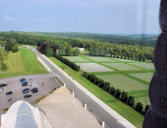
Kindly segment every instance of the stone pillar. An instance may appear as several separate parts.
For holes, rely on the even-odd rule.
[[[143,128],[167,128],[167,0],[161,0],[160,15],[160,24],[162,32],[157,41],[156,47],[155,48],[154,57],[155,73],[150,84],[149,91],[149,95],[151,102],[151,107],[147,112],[144,119]]]

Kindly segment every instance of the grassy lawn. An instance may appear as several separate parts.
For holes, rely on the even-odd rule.
[[[45,69],[40,63],[37,59],[36,55],[29,49],[25,48],[20,48],[18,52],[14,53],[10,52],[6,57],[5,55],[5,65],[6,63],[8,68],[5,72],[0,70],[0,78],[4,78],[9,77],[22,75],[35,74],[47,73],[47,71]]]
[[[108,68],[105,67],[95,63],[77,63],[77,65],[79,65],[81,69],[82,70],[88,72],[103,72],[114,71],[112,69]]]
[[[152,78],[153,74],[154,73],[137,73],[133,74],[129,74],[131,75],[138,78],[143,80],[147,82],[150,82]]]
[[[75,63],[88,63],[90,61],[88,60],[87,60],[78,56],[64,56],[62,57],[66,58]]]
[[[154,65],[149,63],[131,63],[131,65],[132,65],[146,69],[152,69],[153,70],[154,69]]]
[[[113,59],[106,57],[86,57],[93,61],[100,62],[110,62],[115,61]]]
[[[113,68],[114,68],[121,71],[125,71],[134,70],[138,70],[138,68],[128,65],[124,63],[102,63],[104,64],[112,67]]]
[[[148,85],[145,84],[130,78],[124,75],[120,74],[105,75],[101,74],[103,75],[96,75],[100,78],[102,78],[102,79],[111,83],[111,85],[118,89],[125,90],[123,91],[129,92],[139,90],[146,90],[148,89]]]
[[[92,83],[90,82],[82,76],[82,71],[77,72],[73,70],[55,58],[51,57],[49,59],[51,60],[57,65],[64,70],[71,76],[87,89],[96,96],[109,106],[119,113],[121,115],[124,117],[137,127],[140,128],[142,127],[142,123],[144,118],[144,116],[137,112],[132,108],[121,102],[115,98],[111,95],[104,91],[103,90]]]

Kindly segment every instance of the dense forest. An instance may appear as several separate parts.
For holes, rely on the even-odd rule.
[[[61,32],[53,33],[54,32],[50,33],[42,32],[43,33],[38,33],[41,34],[51,36],[63,37],[67,38],[71,38],[86,39],[90,39],[98,41],[113,43],[126,44],[130,44],[134,45],[139,44],[137,45],[142,44],[149,46],[147,45],[155,45],[156,41],[158,37],[158,35],[150,34],[147,35],[147,34],[128,35],[118,35],[102,34],[86,33],[69,32],[67,33],[68,32],[60,33]]]
[[[97,41],[98,40],[81,39],[65,38],[53,36],[49,36],[37,33],[33,33],[15,32],[1,32],[0,35],[0,44],[2,45],[7,44],[4,42],[10,42],[7,40],[13,40],[13,42],[16,42],[21,44],[32,45],[37,45],[40,52],[47,55],[48,56],[52,56],[56,54],[63,56],[75,56],[79,55],[79,49],[77,48],[84,48],[89,51],[89,55],[92,56],[110,56],[118,58],[122,58],[140,60],[138,61],[145,60],[152,60],[153,62],[153,50],[154,50],[153,46],[137,45],[137,42],[136,45],[129,43],[127,43],[128,41],[123,44],[122,42],[121,44],[113,42],[113,43]]]

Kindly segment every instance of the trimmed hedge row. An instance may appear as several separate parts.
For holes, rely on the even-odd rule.
[[[70,67],[76,71],[79,71],[80,70],[80,66],[79,66],[67,59],[62,57],[62,56],[55,55],[54,57],[61,61],[62,62]]]
[[[140,113],[144,115],[145,115],[145,114],[149,108],[150,106],[151,105],[146,105],[145,108],[144,112],[143,109],[144,108],[142,103],[138,102],[135,106],[135,98],[132,96],[128,96],[128,93],[124,91],[119,90],[121,89],[116,89],[112,86],[111,86],[109,82],[105,82],[104,80],[99,78],[93,74],[90,74],[86,72],[83,72],[83,76],[90,81],[101,88],[115,97],[126,104],[133,108]]]

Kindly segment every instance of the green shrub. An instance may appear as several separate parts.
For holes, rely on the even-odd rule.
[[[118,98],[120,98],[121,92],[121,90],[120,89],[116,89],[115,93],[115,97]]]
[[[18,50],[18,46],[15,45],[11,50],[13,53],[16,52],[18,52],[19,48]]]
[[[95,81],[95,75],[94,74],[90,74],[90,81],[94,83]]]
[[[135,100],[133,96],[129,96],[128,99],[127,103],[129,106],[133,106],[135,101]]]
[[[3,62],[1,62],[1,70],[5,72],[6,70],[7,72],[7,65]]]
[[[111,95],[114,95],[115,93],[115,88],[114,87],[110,87],[110,90],[109,91]]]
[[[1,110],[4,112],[7,112],[9,108],[5,108]]]
[[[121,101],[125,102],[126,104],[128,97],[128,93],[123,91],[121,94]]]
[[[108,82],[103,83],[106,84],[104,86],[104,90],[108,92],[109,92],[110,87],[110,83]]]
[[[83,76],[86,78],[88,78],[88,73],[87,72],[83,72]]]
[[[139,102],[136,104],[136,109],[138,112],[142,112],[143,106],[143,104]]]
[[[105,83],[103,79],[100,79],[99,83],[99,87],[103,88],[104,87],[104,83]]]
[[[100,81],[98,77],[95,77],[95,79],[94,83],[97,85],[99,85],[99,81]]]

